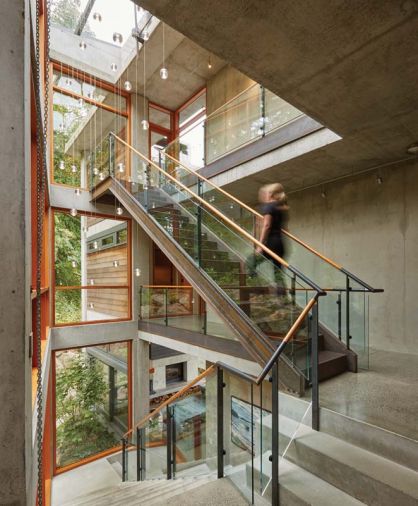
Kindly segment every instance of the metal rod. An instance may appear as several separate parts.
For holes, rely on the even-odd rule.
[[[137,428],[136,433],[136,455],[137,475],[137,481],[141,481],[142,477],[141,460],[141,437],[140,430],[141,429]]]
[[[165,326],[168,326],[168,289],[165,289]]]
[[[338,297],[337,303],[338,307],[338,337],[341,342],[342,334],[342,318],[341,299],[341,292],[339,292]]]
[[[312,352],[311,354],[312,370],[312,429],[319,431],[319,381],[318,358],[318,328],[319,330],[318,321],[318,304],[314,304],[316,305],[312,309],[312,318],[311,322],[312,336]]]
[[[223,371],[221,367],[218,367],[217,370],[217,469],[218,479],[223,478],[224,474],[224,423],[223,425],[224,417],[224,409],[223,391],[224,387],[223,376]]]
[[[346,343],[347,349],[350,349],[350,338],[351,340],[350,331],[350,279],[347,275],[346,280]]]
[[[125,482],[126,480],[126,438],[122,438],[122,482]]]
[[[167,476],[167,480],[172,479],[172,424],[171,409],[169,405],[166,410],[167,416],[166,427],[167,441],[166,454]]]
[[[177,453],[176,444],[176,429],[175,410],[175,406],[171,406],[172,416],[172,461],[171,459],[172,467],[172,475],[174,479],[176,475],[176,457]]]
[[[276,361],[272,368],[272,453],[271,457],[272,465],[272,505],[277,506],[279,503],[279,399],[278,364]]]

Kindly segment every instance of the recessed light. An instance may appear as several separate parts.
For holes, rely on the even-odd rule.
[[[408,147],[407,150],[406,150],[408,154],[414,155],[418,154],[418,142],[416,142]]]

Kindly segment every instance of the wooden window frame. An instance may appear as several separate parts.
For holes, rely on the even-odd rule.
[[[92,214],[88,212],[79,211],[78,215],[90,217],[97,217],[121,221],[126,221],[127,225],[127,275],[128,283],[121,285],[88,285],[56,286],[55,267],[55,213],[62,213],[68,214],[71,212],[67,209],[53,207],[51,210],[52,219],[51,224],[51,279],[52,292],[51,309],[51,319],[52,327],[65,327],[77,325],[86,325],[102,323],[112,323],[132,320],[132,222],[131,218],[117,217],[113,215],[98,213]],[[128,292],[128,317],[101,320],[97,320],[62,323],[56,323],[55,304],[57,291],[69,290],[98,289],[126,289]]]
[[[53,453],[52,472],[54,477],[58,475],[107,456],[118,452],[122,449],[121,445],[116,446],[62,467],[57,468],[56,455],[57,448],[56,439],[56,353],[59,352],[88,347],[92,347],[110,344],[126,343],[128,347],[127,365],[128,391],[128,430],[131,430],[133,423],[132,417],[133,413],[132,403],[133,399],[132,370],[132,340],[117,341],[89,344],[67,348],[61,348],[52,351],[52,362],[51,366],[52,370],[52,449]]]

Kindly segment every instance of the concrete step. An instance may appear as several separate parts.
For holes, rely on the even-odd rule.
[[[370,506],[391,506],[395,505],[414,506],[418,505],[418,473],[408,468],[354,445],[323,432],[317,432],[305,425],[299,425],[294,420],[288,419],[284,422],[283,417],[280,421],[280,438],[282,450],[286,440],[292,437],[297,427],[298,429],[296,437],[287,450],[286,459]]]
[[[343,353],[327,350],[320,350],[318,354],[319,381],[323,381],[338,375],[348,370],[347,356]]]
[[[62,505],[63,506],[135,506],[142,504],[152,505],[158,502],[162,501],[171,503],[172,498],[179,494],[188,493],[194,489],[203,486],[216,478],[212,475],[210,476],[191,478],[181,478],[173,480],[150,480],[142,482],[132,482],[122,483],[118,486],[104,488]]]
[[[279,463],[279,484],[280,504],[287,506],[364,506],[364,503],[352,497],[348,494],[285,459],[281,459]],[[269,460],[269,452],[255,459],[254,482],[259,484],[262,470],[263,482],[266,489],[263,496],[267,499],[271,499],[271,464]],[[246,474],[247,486],[251,485],[251,468],[248,464],[246,467]]]

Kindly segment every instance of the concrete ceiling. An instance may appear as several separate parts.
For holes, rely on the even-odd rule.
[[[304,112],[341,136],[342,140],[280,164],[271,173],[271,179],[279,179],[289,185],[289,190],[314,184],[407,157],[406,148],[418,140],[418,2],[414,0],[363,0],[351,1],[307,0],[301,3],[290,0],[245,0],[217,0],[199,2],[199,9],[193,0],[138,0],[139,4],[201,46],[214,53]]]
[[[225,65],[224,61],[185,37],[181,33],[165,25],[165,65],[169,72],[168,80],[162,80],[159,73],[163,63],[162,31],[163,27],[161,22],[153,32],[146,45],[146,95],[151,101],[173,110],[175,110],[206,84],[207,80],[214,75]],[[143,95],[144,89],[144,51],[142,47],[137,55],[132,61],[120,78],[122,83],[127,79],[133,84],[133,91]],[[207,68],[210,59],[211,69]]]

